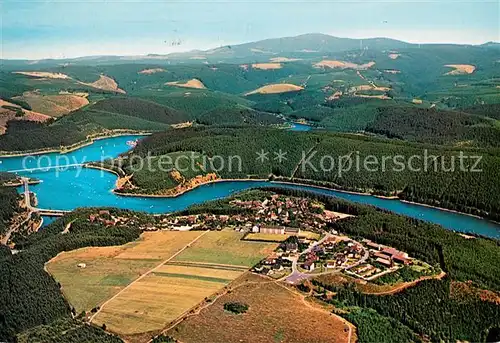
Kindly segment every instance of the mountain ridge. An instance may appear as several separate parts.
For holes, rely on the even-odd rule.
[[[499,48],[500,42],[487,42],[479,44],[427,43],[417,44],[386,37],[356,38],[339,37],[321,33],[306,33],[300,35],[271,38],[232,45],[226,45],[206,50],[195,49],[183,52],[174,52],[165,54],[151,53],[146,53],[142,55],[89,55],[71,58],[19,59],[0,59],[1,64],[16,62],[35,63],[52,62],[57,61],[64,62],[94,60],[151,60],[190,59],[202,57],[227,58],[243,58],[251,56],[271,56],[283,53],[335,53],[361,49],[378,50],[387,50],[421,46],[466,46],[486,48]]]

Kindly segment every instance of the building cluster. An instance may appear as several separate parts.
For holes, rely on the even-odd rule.
[[[304,260],[301,266],[304,270],[312,271],[319,266],[323,266],[327,269],[344,269],[359,261],[364,256],[364,250],[363,246],[344,237],[330,236],[321,243],[315,246],[304,256]]]
[[[106,226],[115,226],[128,224],[129,225],[133,225],[137,224],[136,219],[128,217],[116,216],[112,215],[109,210],[100,210],[96,213],[89,215],[89,223],[96,223],[98,222],[103,224]]]
[[[233,206],[254,211],[251,220],[253,221],[252,232],[268,234],[298,234],[301,229],[313,231],[323,229],[330,223],[339,218],[333,212],[324,210],[321,204],[315,202],[308,199],[287,197],[277,195],[273,195],[270,199],[266,199],[262,201],[256,200],[250,201],[234,200],[229,203]]]
[[[253,268],[253,271],[262,274],[271,276],[282,272],[286,269],[290,269],[292,266],[292,261],[283,257],[283,254],[279,252],[274,252],[263,260]]]
[[[367,239],[363,239],[362,242],[368,249],[369,253],[369,260],[365,263],[359,265],[349,270],[348,273],[352,275],[367,281],[373,280],[385,274],[393,272],[405,265],[413,265],[414,259],[409,257],[407,253],[398,250],[394,248],[373,242]]]
[[[397,249],[373,242],[365,238],[362,242],[369,248],[370,253],[370,257],[373,257],[377,263],[379,263],[387,267],[392,267],[395,263],[406,265],[412,264],[412,260],[407,253],[397,250]]]

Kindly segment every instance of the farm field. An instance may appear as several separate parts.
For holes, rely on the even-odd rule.
[[[190,316],[166,333],[183,342],[326,342],[347,342],[349,338],[349,328],[345,321],[310,303],[304,303],[300,295],[292,292],[274,282],[253,274],[246,274],[232,284],[232,291],[219,298],[211,305],[205,308],[198,314]],[[225,311],[223,307],[226,302],[238,302],[246,304],[250,307],[246,313],[238,315]],[[355,334],[352,330],[351,341],[355,341]],[[220,329],[220,323],[224,323],[225,330]]]
[[[222,264],[250,267],[256,264],[264,257],[270,254],[277,246],[277,244],[254,242],[250,242],[242,241],[243,234],[232,231],[220,231],[216,232],[210,232],[204,236],[181,254],[175,257],[174,261],[184,261],[205,263]]]
[[[196,241],[174,258],[163,265],[159,265],[150,273],[132,284],[103,306],[101,310],[93,319],[93,323],[99,325],[105,324],[108,329],[121,335],[132,335],[160,329],[194,307],[206,298],[219,291],[241,275],[276,248],[276,244],[241,241],[242,234],[230,231],[205,232],[197,241]],[[201,235],[199,231],[190,233]]]
[[[144,233],[139,241],[133,242],[122,246],[108,247],[90,247],[62,253],[46,264],[46,270],[61,284],[64,295],[77,312],[88,311],[102,303],[125,287],[141,275],[154,267],[178,251],[200,234],[199,232],[184,232],[162,231]],[[85,268],[78,268],[79,263],[85,263]]]
[[[292,235],[288,234],[275,234],[255,233],[250,233],[246,235],[245,240],[250,240],[268,242],[280,242],[284,241]],[[317,240],[320,238],[320,235],[317,233],[306,231],[302,231],[298,236],[302,238]]]

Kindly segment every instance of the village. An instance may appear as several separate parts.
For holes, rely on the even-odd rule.
[[[243,234],[242,241],[275,242],[279,244],[275,251],[253,267],[252,271],[277,279],[285,279],[291,283],[297,283],[309,277],[336,272],[342,272],[364,281],[372,281],[383,275],[396,271],[404,266],[411,266],[415,260],[406,253],[393,248],[364,239],[359,242],[333,229],[335,221],[351,217],[351,215],[325,210],[323,204],[307,199],[274,195],[264,200],[233,200],[229,202],[230,207],[236,210],[233,215],[199,214],[180,216],[161,215],[156,217],[156,222],[145,223],[134,217],[113,216],[108,209],[89,215],[89,223],[100,222],[107,226],[126,225],[138,225],[142,231],[170,230],[179,231],[204,230],[233,230]]]

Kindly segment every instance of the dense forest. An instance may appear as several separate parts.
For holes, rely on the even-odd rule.
[[[435,109],[400,107],[386,107],[378,109],[378,114],[373,122],[367,126],[366,130],[377,134],[381,134],[391,138],[427,143],[452,145],[457,144],[472,145],[482,147],[500,147],[500,129],[493,124],[486,118],[459,112],[444,111]]]
[[[380,315],[393,319],[410,328],[415,332],[430,338],[431,341],[442,341],[446,342],[467,341],[477,342],[485,341],[490,329],[500,326],[500,306],[492,302],[483,301],[479,299],[469,298],[465,300],[454,298],[450,293],[450,279],[422,281],[415,286],[393,295],[381,296],[360,293],[349,287],[345,288],[322,284],[317,281],[312,282],[336,293],[331,301],[338,307],[342,308],[354,306],[374,310]],[[374,342],[376,338],[384,332],[393,335],[393,328],[383,326],[378,328],[382,331],[369,330],[361,330],[360,341],[365,342]],[[355,308],[354,312],[343,315],[348,319],[357,319],[359,310]],[[409,336],[405,336],[400,341],[408,341]]]
[[[384,316],[379,314],[374,310],[369,308],[358,308],[349,309],[347,313],[342,314],[347,320],[356,326],[356,332],[359,343],[392,343],[415,342],[422,342],[419,336],[406,326],[393,318]]]
[[[140,233],[138,227],[142,220],[148,220],[146,215],[127,211],[111,210],[124,215],[135,215],[138,219],[136,224],[118,228],[108,228],[99,223],[91,223],[87,220],[89,213],[93,213],[95,208],[75,211],[51,224],[43,230],[27,237],[18,236],[16,242],[16,248],[23,250],[15,255],[7,251],[0,256],[0,288],[7,291],[0,293],[0,340],[12,341],[18,333],[39,325],[47,325],[58,319],[65,318],[70,318],[72,312],[76,315],[61,294],[60,287],[44,269],[44,263],[54,257],[61,252],[88,246],[104,246],[124,244],[138,238]],[[64,235],[60,234],[67,224],[73,220],[70,232]]]
[[[3,235],[6,231],[11,220],[14,215],[19,209],[19,196],[15,188],[10,187],[0,186],[0,235]],[[8,175],[2,173],[1,177],[3,178],[8,177]]]
[[[80,320],[65,318],[57,320],[50,324],[46,325],[41,325],[27,331],[17,336],[17,343],[79,343],[83,342],[88,343],[120,343],[124,342],[118,337],[107,333],[101,328],[98,328],[87,324],[83,324]]]
[[[219,171],[220,163],[211,167],[223,178],[243,178],[254,177],[267,178],[272,175],[286,179],[346,190],[386,195],[397,195],[407,200],[430,204],[500,220],[500,186],[498,182],[500,167],[500,159],[497,154],[466,149],[463,153],[455,149],[393,141],[362,136],[321,132],[295,132],[273,129],[228,126],[211,128],[195,127],[182,130],[173,130],[153,135],[141,141],[131,154],[146,156],[150,153],[155,156],[182,151],[193,151],[203,153],[210,157],[221,156],[227,163],[231,156],[241,156],[241,170],[235,164],[230,171],[227,165]],[[262,163],[256,160],[256,153],[262,151],[270,154]],[[274,158],[280,150],[286,152],[286,160],[279,162]],[[374,166],[364,167],[364,161],[375,160],[379,163]],[[483,172],[471,172],[474,166]],[[461,170],[461,153],[463,162]]]

